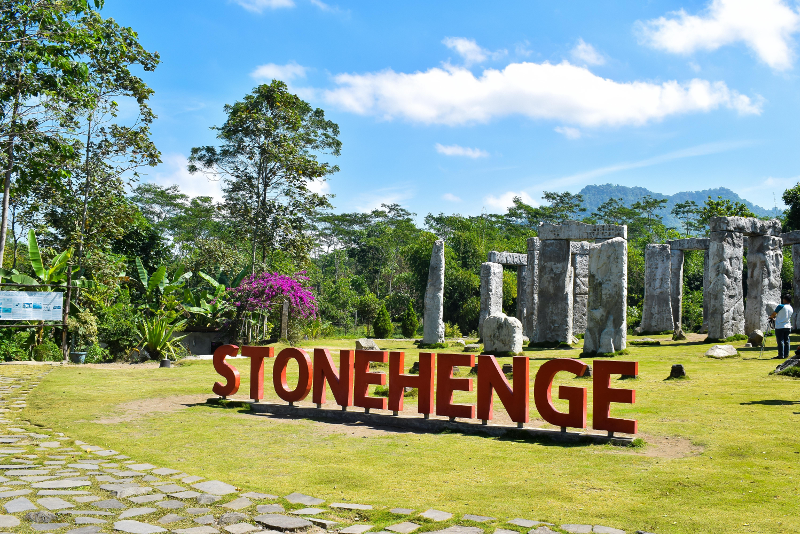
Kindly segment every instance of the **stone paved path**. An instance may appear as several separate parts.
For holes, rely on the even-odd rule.
[[[95,534],[105,533],[154,534],[170,532],[177,534],[321,533],[362,534],[369,532],[406,534],[425,531],[441,534],[552,534],[561,532],[580,533],[625,534],[622,530],[599,525],[553,524],[530,519],[514,518],[500,522],[504,528],[478,526],[496,518],[467,514],[460,516],[436,509],[418,510],[403,508],[376,511],[371,505],[354,503],[327,503],[322,499],[297,492],[284,496],[258,492],[243,492],[225,481],[208,480],[191,474],[136,461],[120,452],[72,439],[60,432],[33,426],[20,418],[27,396],[50,369],[29,366],[18,376],[4,376],[0,366],[0,534],[12,533]],[[385,524],[383,531],[372,522]]]

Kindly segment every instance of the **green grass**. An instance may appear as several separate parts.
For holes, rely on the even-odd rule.
[[[171,369],[93,369],[75,366],[54,369],[29,398],[24,415],[36,423],[91,443],[123,451],[134,459],[233,483],[244,489],[285,495],[296,490],[334,502],[351,501],[386,507],[431,508],[503,518],[520,517],[555,522],[603,524],[627,530],[678,533],[717,532],[800,532],[795,502],[800,445],[796,437],[800,414],[800,381],[768,373],[774,369],[774,347],[759,360],[759,349],[739,349],[742,359],[719,361],[703,357],[708,346],[698,342],[676,342],[660,335],[661,346],[631,346],[625,359],[639,361],[639,379],[612,381],[615,387],[637,389],[635,405],[614,405],[612,416],[638,418],[642,441],[629,448],[600,445],[567,445],[446,433],[382,432],[361,426],[254,416],[241,403],[196,403],[178,411],[160,412],[144,408],[137,418],[102,424],[97,421],[127,413],[119,404],[182,395],[208,395],[217,376],[209,362],[190,362]],[[580,356],[580,346],[567,350],[525,349],[531,360],[531,385],[537,369],[548,358]],[[419,351],[410,341],[385,341],[386,348],[406,351],[406,370],[413,364]],[[589,388],[589,423],[591,427],[591,380],[576,381],[563,372],[553,385],[554,398],[560,384]],[[243,361],[235,364],[242,375],[239,398],[246,398],[249,385],[249,366]],[[306,347],[352,348],[352,340],[305,342]],[[693,380],[665,380],[676,362],[683,364]],[[670,443],[692,444],[699,451],[670,458]],[[266,365],[265,390],[272,400],[271,365]],[[475,391],[455,394],[456,403],[474,400]],[[500,522],[481,525],[490,532]],[[426,526],[425,531],[441,528],[439,523]],[[537,417],[531,397],[531,419]],[[296,375],[290,366],[289,383]]]

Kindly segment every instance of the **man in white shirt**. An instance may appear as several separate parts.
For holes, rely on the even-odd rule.
[[[785,359],[789,357],[790,349],[789,335],[791,330],[791,318],[793,314],[793,309],[790,304],[790,296],[785,294],[781,296],[781,303],[769,317],[775,320],[775,333],[778,346],[778,359]]]

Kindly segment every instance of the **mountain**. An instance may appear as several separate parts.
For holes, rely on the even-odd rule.
[[[700,206],[711,196],[715,201],[718,197],[744,203],[754,213],[759,216],[770,217],[779,216],[782,210],[768,209],[762,208],[743,198],[727,188],[719,188],[696,191],[679,192],[672,195],[666,195],[654,192],[642,187],[631,187],[608,184],[603,185],[590,185],[585,187],[579,192],[584,198],[583,206],[587,209],[586,215],[590,214],[610,198],[621,198],[627,207],[647,195],[657,199],[667,199],[668,203],[665,208],[659,211],[666,226],[680,228],[680,221],[670,213],[676,203],[692,200]]]

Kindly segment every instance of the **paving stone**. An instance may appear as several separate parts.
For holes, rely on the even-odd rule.
[[[371,525],[367,525],[361,524],[363,525],[352,525],[340,530],[338,534],[362,534],[375,526]]]
[[[301,530],[305,530],[313,526],[313,524],[305,519],[277,514],[266,514],[255,517],[254,521],[268,527],[269,529],[284,532],[296,532]]]
[[[152,487],[140,486],[132,484],[120,483],[122,484],[106,484],[100,485],[101,489],[108,491],[115,497],[122,498],[149,493],[152,491]]]
[[[386,527],[385,530],[396,532],[399,534],[409,534],[417,529],[421,526],[412,522],[403,522],[397,524]]]
[[[519,534],[519,532],[515,530],[504,529],[500,528],[497,528],[494,530],[494,534]]]
[[[189,477],[182,478],[181,481],[188,484],[198,482],[204,479],[204,477],[194,476],[187,476]]]
[[[74,519],[76,524],[103,524],[108,521],[102,519],[89,517],[77,517]]]
[[[469,514],[462,515],[462,519],[481,523],[489,521],[495,520],[496,518],[484,516]]]
[[[101,527],[94,525],[90,525],[88,526],[82,527],[75,529],[70,530],[65,533],[67,534],[96,534],[101,532]]]
[[[12,528],[20,525],[20,520],[14,516],[6,515],[0,515],[0,528]]]
[[[167,532],[166,529],[153,525],[133,520],[122,520],[114,523],[114,529],[132,534],[154,534],[162,532]]]
[[[49,510],[55,510],[67,508],[71,508],[75,507],[75,505],[60,498],[56,497],[45,497],[37,500],[38,504]]]
[[[103,450],[99,451],[95,451],[92,453],[102,457],[113,456],[119,454],[117,451],[109,450]]]
[[[7,502],[4,506],[8,513],[15,513],[22,512],[30,510],[35,510],[38,508],[31,501],[24,497],[20,497]]]
[[[186,488],[175,484],[168,484],[164,485],[159,485],[154,488],[164,493],[170,493],[177,492],[186,491]]]
[[[130,469],[140,471],[145,471],[153,469],[157,468],[156,467],[156,466],[151,464],[145,463],[141,463],[143,464],[129,464],[127,467]]]
[[[180,521],[186,518],[176,514],[167,514],[159,519],[158,522],[161,524],[168,524],[179,521]]]
[[[528,534],[559,534],[549,528],[548,526],[543,525],[529,531]]]
[[[419,515],[424,518],[433,520],[434,521],[443,521],[451,519],[453,516],[453,514],[433,509],[429,509]]]
[[[433,531],[429,534],[483,534],[483,529],[476,527],[463,526],[459,525],[455,525],[445,529],[437,531]]]
[[[207,513],[212,509],[208,508],[189,508],[185,511],[191,515],[198,515]]]
[[[145,482],[156,482],[161,480],[157,477],[148,474],[142,477],[141,480]]]
[[[180,472],[180,471],[172,469],[166,468],[160,468],[152,470],[153,475],[154,474],[161,475],[163,476],[175,474]]]
[[[245,497],[252,499],[278,499],[279,497],[275,495],[268,494],[256,492],[249,492],[241,494],[244,498]]]
[[[168,509],[175,509],[182,508],[186,505],[182,502],[177,500],[168,500],[166,501],[160,501],[155,503],[155,505],[161,508]]]
[[[82,503],[93,502],[99,500],[101,500],[101,497],[90,495],[86,496],[82,496],[76,497],[73,499],[77,502]]]
[[[172,531],[173,533],[180,534],[218,534],[219,532],[218,530],[212,527],[208,526],[203,526],[199,527],[194,527],[183,529],[177,529]]]
[[[20,490],[6,491],[0,492],[0,498],[7,498],[20,496],[25,495],[32,493],[32,490],[28,489]]]
[[[100,468],[99,466],[95,464],[81,463],[76,463],[72,464],[69,464],[66,466],[75,469],[80,469],[99,470]]]
[[[626,531],[606,526],[594,525],[593,532],[599,534],[625,534]]]
[[[127,498],[132,502],[140,504],[162,500],[166,497],[162,494],[154,494],[150,495],[146,495]]]
[[[84,486],[90,486],[91,482],[87,480],[52,480],[32,484],[32,488],[51,489],[60,489]]]
[[[314,497],[295,492],[285,497],[286,500],[293,504],[303,504],[309,506],[313,506],[321,504],[325,501]]]
[[[233,486],[220,481],[213,480],[211,481],[202,482],[191,485],[195,488],[208,494],[217,495],[224,495],[237,492],[236,488]]]
[[[519,518],[514,518],[506,523],[527,528],[531,528],[536,526],[540,524],[540,521],[535,521]]]
[[[414,513],[415,511],[414,509],[402,508],[394,508],[389,511],[392,513],[400,515],[410,515]]]
[[[196,498],[198,504],[211,504],[215,502],[220,500],[219,496],[207,494],[203,494]]]
[[[353,510],[373,510],[373,505],[367,505],[351,503],[333,503],[329,506],[332,508],[346,509]]]
[[[561,525],[561,529],[562,529],[572,534],[587,534],[592,532],[592,525],[568,524],[564,524],[566,525]]]
[[[299,510],[290,511],[289,513],[297,515],[316,515],[325,512],[326,510],[318,508],[308,507],[307,508],[297,509]]]
[[[183,492],[171,493],[168,494],[172,497],[183,499],[194,498],[203,494],[195,491],[181,491]]]
[[[339,524],[339,522],[328,520],[312,517],[308,517],[307,519],[314,524],[324,528],[327,530],[331,530],[334,526]]]
[[[245,497],[240,497],[225,504],[221,507],[232,509],[235,510],[240,510],[253,505],[252,501]]]
[[[115,499],[107,499],[109,500],[96,501],[91,505],[102,509],[123,509],[127,507],[119,501]]]
[[[249,518],[246,515],[238,512],[229,512],[222,515],[219,519],[219,524],[224,526],[225,525],[235,524],[236,523],[245,521]]]
[[[215,518],[211,515],[207,515],[205,516],[199,517],[194,519],[195,522],[199,524],[209,525],[210,524],[216,524],[216,522]]]
[[[260,528],[250,524],[246,523],[237,523],[223,528],[231,534],[245,534],[252,531],[261,530]]]
[[[62,510],[57,513],[65,514],[82,515],[96,515],[107,516],[114,515],[114,513],[106,511],[84,510]]]
[[[68,523],[36,523],[31,525],[31,529],[32,528],[37,531],[46,531],[55,530],[66,527],[71,525]]]
[[[266,505],[258,505],[256,508],[257,512],[261,514],[265,514],[281,512],[285,511],[283,506],[279,504],[270,504]]]
[[[112,470],[111,473],[119,477],[123,477],[128,478],[132,477],[145,476],[145,474],[141,472],[133,471],[122,471]]]
[[[119,515],[119,519],[129,518],[152,513],[157,511],[157,508],[142,507],[138,507],[129,509],[123,512]]]
[[[121,481],[117,478],[106,475],[100,475],[95,477],[95,480],[101,482],[118,482]]]

